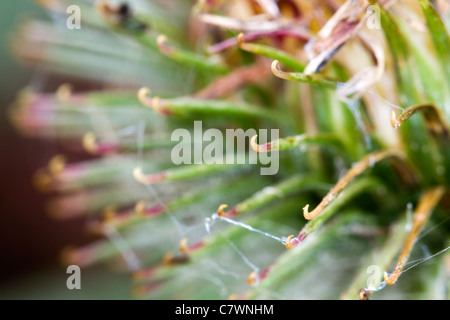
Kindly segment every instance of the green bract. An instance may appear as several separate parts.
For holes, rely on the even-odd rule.
[[[355,299],[360,298],[449,299],[449,231],[450,139],[448,126],[450,114],[450,65],[449,8],[445,1],[414,0],[402,1],[333,0],[329,1],[239,1],[131,0],[119,5],[109,1],[79,0],[80,28],[33,20],[19,27],[12,45],[18,58],[44,71],[64,75],[73,88],[63,84],[56,93],[45,93],[32,86],[21,92],[10,114],[19,131],[31,137],[54,139],[68,146],[84,146],[83,153],[92,155],[92,159],[76,163],[70,156],[53,158],[34,178],[38,187],[54,195],[48,207],[59,219],[89,215],[89,229],[102,236],[90,245],[63,252],[64,263],[87,267],[96,264],[110,264],[133,277],[133,297],[147,299]],[[259,135],[246,136],[242,162],[198,163],[195,155],[214,143],[229,129],[254,129]],[[70,1],[41,1],[51,13],[73,24],[78,17],[65,13]],[[276,174],[262,174],[263,161],[249,162],[251,152],[265,153],[278,163]],[[180,165],[170,158],[176,146],[178,152],[192,152],[193,163]],[[172,135],[180,127],[193,137],[184,149]],[[79,90],[85,79],[99,85],[103,90]],[[223,145],[223,158],[234,159],[236,150]],[[263,131],[279,133],[278,137],[260,137]],[[201,121],[203,132],[198,136],[193,125]],[[309,213],[307,204],[317,208]]]

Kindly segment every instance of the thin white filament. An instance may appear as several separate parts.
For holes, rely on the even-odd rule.
[[[117,230],[117,229],[110,225],[106,225],[104,228],[105,234],[107,237],[113,244],[118,249],[127,265],[128,269],[132,272],[141,268],[141,263],[139,259],[135,253],[125,240]]]
[[[236,245],[228,239],[229,238],[224,237],[225,239],[233,249],[241,258],[247,266],[248,266],[254,271],[259,272],[259,268],[248,259],[242,251],[238,249]]]
[[[285,245],[285,241],[283,238],[275,236],[271,234],[258,229],[254,228],[249,225],[246,224],[226,217],[220,216],[217,215],[219,219],[228,223],[244,228],[252,232],[255,232],[267,237],[271,238]]]

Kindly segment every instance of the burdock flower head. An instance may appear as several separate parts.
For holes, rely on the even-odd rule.
[[[303,299],[359,299],[393,297],[438,299],[448,296],[449,259],[448,188],[450,181],[450,36],[450,9],[446,1],[342,0],[149,1],[131,0],[126,2],[82,0],[73,5],[64,0],[40,0],[41,4],[51,13],[54,21],[30,21],[18,28],[13,47],[17,56],[41,70],[64,75],[69,79],[55,93],[45,93],[32,86],[22,90],[10,115],[19,130],[28,136],[60,140],[69,150],[91,154],[90,160],[75,162],[67,155],[56,155],[33,178],[38,189],[55,194],[47,207],[54,217],[64,219],[85,216],[88,229],[103,237],[84,247],[63,251],[63,262],[83,268],[100,263],[113,263],[134,277],[133,293],[139,298],[192,299]],[[77,90],[80,80],[95,84],[96,90]]]

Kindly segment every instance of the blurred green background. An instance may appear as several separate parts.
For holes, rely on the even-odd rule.
[[[81,290],[69,290],[66,286],[66,280],[69,275],[59,261],[59,255],[62,249],[70,245],[78,246],[89,242],[92,238],[86,233],[84,221],[53,221],[44,210],[46,198],[34,189],[31,182],[32,176],[37,169],[46,165],[51,156],[59,152],[57,143],[24,138],[19,135],[10,124],[7,113],[19,90],[30,84],[46,90],[54,90],[62,79],[51,77],[39,71],[27,68],[13,57],[7,42],[14,36],[14,30],[23,20],[31,17],[48,18],[44,10],[31,0],[20,0],[16,1],[3,1],[0,13],[0,64],[1,68],[0,85],[0,237],[0,299],[129,299],[130,275],[119,275],[105,268],[94,268],[87,270],[81,270]]]

